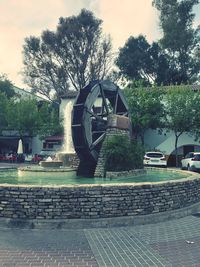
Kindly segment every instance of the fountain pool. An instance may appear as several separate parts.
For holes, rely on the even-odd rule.
[[[154,170],[148,171],[146,175],[136,176],[130,178],[126,177],[108,179],[98,178],[89,178],[77,177],[75,171],[63,172],[37,172],[10,170],[0,171],[0,223],[3,218],[13,221],[18,220],[25,222],[29,221],[32,228],[35,227],[35,221],[51,221],[51,225],[55,223],[55,227],[60,227],[60,221],[65,224],[67,219],[83,219],[87,221],[86,225],[90,226],[93,220],[106,219],[118,217],[122,218],[124,223],[134,221],[138,215],[156,215],[154,214],[185,208],[200,201],[200,179],[199,174],[193,174],[189,172],[179,171],[169,171],[164,169],[159,171]],[[73,227],[73,222],[68,224]],[[80,220],[78,224],[80,227]]]
[[[44,185],[53,186],[62,185],[95,184],[119,184],[130,183],[159,182],[166,181],[175,180],[187,177],[187,174],[182,172],[161,170],[147,170],[146,174],[141,174],[130,177],[105,178],[96,178],[76,177],[76,171],[65,171],[65,169],[59,171],[59,169],[55,170],[55,173],[52,168],[48,171],[43,171],[39,168],[35,168],[35,172],[33,168],[29,171],[29,169],[0,171],[0,184],[4,184],[19,185],[21,184],[26,185],[39,185],[37,186]]]

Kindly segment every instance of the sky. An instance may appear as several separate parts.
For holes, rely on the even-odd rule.
[[[0,8],[1,12],[0,21],[0,74],[5,73],[14,85],[25,89],[28,87],[23,82],[23,78],[20,73],[23,68],[23,58],[22,54],[24,39],[31,36],[40,36],[42,32],[47,29],[51,30],[55,30],[60,17],[66,17],[79,14],[81,9],[85,8],[90,10],[94,13],[96,17],[103,20],[103,32],[111,35],[114,51],[122,47],[130,36],[137,37],[140,33],[146,36],[148,42],[157,41],[161,36],[161,31],[159,27],[159,16],[157,10],[152,5],[152,0],[67,0],[0,0]],[[200,25],[200,4],[194,8],[196,15],[194,26]]]

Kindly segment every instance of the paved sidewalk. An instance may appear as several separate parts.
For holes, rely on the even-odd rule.
[[[188,217],[155,224],[142,225],[126,227],[77,230],[38,230],[0,229],[0,267],[26,267],[30,266],[39,267],[45,266],[54,267],[74,266],[81,267],[85,266],[96,267],[123,267],[134,266],[139,267],[156,266],[191,267],[200,267],[200,217],[196,216],[188,216]]]

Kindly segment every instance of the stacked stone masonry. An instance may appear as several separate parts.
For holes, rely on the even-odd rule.
[[[104,150],[104,145],[102,145],[99,155],[99,156],[95,172],[94,176],[97,177],[107,177],[106,173],[105,172],[104,165],[105,167]],[[130,138],[130,134],[129,130],[120,129],[116,128],[108,128],[106,131],[106,135],[103,144],[105,144],[106,143],[109,137],[114,136],[127,136],[127,138]]]
[[[102,185],[76,186],[56,188],[40,187],[26,187],[0,186],[0,217],[8,218],[33,219],[46,219],[95,218],[105,218],[123,216],[129,216],[150,214],[172,210],[182,208],[193,204],[200,201],[200,179],[190,179],[188,180],[166,183],[135,185]]]

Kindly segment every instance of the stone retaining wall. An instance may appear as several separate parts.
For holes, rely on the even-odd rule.
[[[188,180],[184,179],[175,182],[147,184],[105,185],[98,185],[58,187],[51,188],[47,187],[36,187],[0,186],[0,217],[9,218],[32,219],[46,219],[95,218],[105,218],[122,216],[145,215],[177,209],[185,207],[200,201],[200,178],[189,178]]]
[[[129,130],[120,129],[116,128],[107,128],[106,133],[106,135],[101,148],[99,155],[97,164],[94,176],[97,177],[108,177],[104,167],[105,165],[104,150],[104,146],[103,144],[106,144],[107,140],[112,136],[127,136],[127,138],[130,138],[130,134]]]

